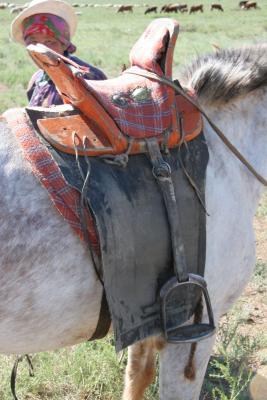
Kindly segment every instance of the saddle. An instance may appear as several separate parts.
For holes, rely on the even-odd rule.
[[[111,311],[118,350],[163,329],[166,340],[174,343],[198,341],[213,334],[215,329],[212,311],[203,272],[204,258],[197,253],[193,267],[188,263],[184,241],[185,236],[192,237],[193,230],[199,236],[193,243],[200,248],[200,236],[205,239],[205,234],[201,235],[198,228],[204,212],[203,206],[205,172],[208,159],[208,151],[202,133],[202,117],[196,106],[191,103],[192,94],[186,93],[185,97],[180,92],[179,84],[172,85],[172,65],[174,48],[178,33],[178,24],[174,19],[161,18],[151,22],[130,52],[130,66],[117,78],[99,81],[85,79],[84,68],[61,55],[41,45],[29,45],[28,51],[37,64],[51,77],[63,99],[72,108],[27,109],[33,124],[53,147],[54,160],[60,160],[61,169],[69,185],[76,188],[81,194],[81,204],[88,206],[96,223],[101,251],[101,261],[108,303]],[[202,296],[205,300],[209,322],[182,326],[196,311],[196,305]],[[197,157],[191,156],[196,162],[191,174],[186,172],[186,158],[190,157],[190,151],[185,151],[183,160],[181,143],[191,141],[186,148],[196,146]],[[186,207],[181,206],[183,195],[190,215],[197,209],[196,217],[192,223],[183,225],[182,221]],[[146,282],[142,294],[146,299],[136,306],[135,297],[142,298],[133,288],[134,281],[139,288],[141,282]],[[124,159],[127,168],[113,168],[98,157],[91,156],[104,156],[104,161],[114,158],[111,164]],[[141,251],[148,242],[153,243],[154,260],[148,251],[146,259]],[[162,267],[167,263],[172,268],[163,279]],[[160,252],[162,259],[155,252],[156,248],[160,249],[158,242],[162,242],[165,238],[164,247]],[[127,307],[130,303],[137,309],[131,313]],[[150,298],[146,297],[148,287],[153,287]],[[185,225],[189,225],[193,228],[185,235]],[[190,177],[196,172],[197,184]],[[124,217],[132,211],[130,222]],[[195,199],[190,208],[188,198]],[[151,165],[145,155],[139,153],[148,153]],[[67,168],[68,161],[71,161],[71,168]],[[144,281],[144,270],[148,278]],[[151,224],[153,219],[158,226]],[[132,154],[140,155],[127,158]],[[139,273],[142,279],[136,279]],[[90,191],[88,189],[90,175]],[[155,270],[157,264],[160,270]]]
[[[123,153],[134,154],[146,152],[146,140],[150,138],[156,138],[162,149],[175,147],[184,140],[188,141],[193,139],[202,131],[202,120],[199,111],[187,100],[175,92],[175,89],[153,78],[153,74],[172,80],[172,70],[173,54],[178,32],[178,25],[177,21],[167,18],[153,20],[130,51],[130,67],[123,72],[117,78],[100,81],[88,80],[84,78],[84,68],[65,57],[41,45],[31,45],[27,48],[31,56],[40,67],[45,70],[54,82],[65,103],[71,104],[77,111],[74,115],[47,117],[43,118],[39,115],[37,123],[39,129],[42,134],[53,146],[66,153],[94,156],[111,154],[115,155]]]

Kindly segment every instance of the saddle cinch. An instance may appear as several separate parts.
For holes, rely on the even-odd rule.
[[[155,137],[162,147],[172,148],[176,146],[183,140],[189,141],[195,138],[202,130],[202,120],[199,111],[187,100],[176,93],[174,89],[161,83],[146,75],[151,73],[172,80],[172,70],[173,54],[178,32],[178,23],[174,19],[155,19],[147,28],[133,47],[130,53],[130,61],[131,67],[125,70],[119,77],[102,81],[88,80],[84,79],[84,68],[42,45],[31,45],[27,47],[31,56],[40,67],[45,70],[54,82],[65,103],[72,104],[81,113],[64,117],[56,117],[40,119],[37,123],[41,132],[49,142],[62,151],[72,154],[77,150],[81,154],[86,154],[90,156],[110,154],[114,155],[124,153],[135,154],[146,151],[145,139]],[[86,145],[81,143],[79,138],[87,137]]]
[[[215,329],[212,311],[205,280],[199,275],[188,273],[182,240],[180,219],[169,165],[162,157],[161,150],[167,150],[178,146],[184,141],[189,141],[197,137],[202,131],[202,118],[200,112],[188,99],[193,94],[188,93],[185,99],[174,87],[163,82],[172,82],[172,65],[174,48],[178,33],[178,24],[175,20],[162,18],[152,21],[130,52],[130,67],[117,78],[100,81],[84,79],[84,69],[70,60],[41,45],[29,45],[28,51],[37,64],[46,71],[55,84],[65,103],[69,103],[76,108],[67,115],[48,111],[45,116],[37,117],[37,124],[42,135],[58,150],[71,154],[93,156],[116,157],[123,154],[127,156],[131,154],[148,153],[153,167],[153,174],[158,183],[163,195],[171,237],[174,269],[176,276],[163,285],[160,292],[162,309],[161,316],[166,341],[177,343],[182,342],[194,342],[205,338],[213,334]],[[178,297],[184,322],[190,319],[195,311],[193,306],[200,293],[204,295],[209,323],[195,323],[184,326],[173,326],[171,310],[175,309]]]

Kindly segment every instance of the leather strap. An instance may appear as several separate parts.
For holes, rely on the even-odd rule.
[[[110,314],[107,300],[106,296],[106,292],[107,291],[103,290],[102,295],[101,305],[98,322],[95,331],[89,340],[90,341],[97,339],[101,339],[105,337],[109,331],[109,330],[111,326],[111,318]]]
[[[157,181],[162,193],[167,214],[168,223],[170,228],[171,241],[175,273],[178,280],[178,282],[185,282],[189,279],[185,253],[184,243],[182,238],[180,217],[177,205],[177,201],[172,180],[170,166],[163,158],[160,151],[159,145],[156,138],[146,140],[148,150],[153,167],[152,172]]]
[[[17,374],[18,364],[23,361],[24,357],[27,361],[29,366],[29,376],[32,377],[34,376],[34,371],[32,362],[31,357],[27,354],[20,356],[17,357],[13,366],[11,376],[10,383],[12,395],[14,400],[18,400],[18,398],[16,394],[16,380]]]

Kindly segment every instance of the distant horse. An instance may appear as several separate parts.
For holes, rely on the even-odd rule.
[[[180,5],[179,6],[179,11],[182,13],[188,12],[188,8],[187,4],[182,4]]]
[[[171,4],[165,4],[161,7],[160,12],[164,12],[166,7]]]
[[[195,5],[191,6],[189,13],[190,14],[192,13],[199,12],[203,13],[204,9],[204,8],[203,4],[199,4],[201,5]]]
[[[25,7],[21,6],[16,6],[12,8],[10,8],[10,12],[11,14],[15,14],[19,13],[23,11]]]
[[[146,14],[154,12],[155,13],[157,13],[157,6],[154,6],[150,7],[146,9],[144,14],[146,15]]]
[[[50,350],[86,341],[95,332],[101,304],[102,287],[95,273],[92,259],[86,245],[78,237],[51,204],[50,197],[33,174],[30,165],[23,156],[14,133],[7,125],[5,118],[16,115],[18,109],[9,109],[0,120],[0,171],[1,187],[0,210],[1,219],[0,232],[1,244],[0,267],[0,352],[4,354],[23,354]],[[203,129],[209,151],[205,191],[207,214],[206,232],[207,236],[205,275],[212,303],[216,325],[221,317],[238,298],[251,277],[255,263],[255,240],[253,226],[253,218],[266,184],[267,172],[267,118],[266,114],[267,94],[267,45],[259,45],[240,49],[220,51],[215,54],[199,58],[178,77],[182,86],[195,91],[200,106],[215,124],[224,131],[227,138],[256,171],[252,172],[240,161],[217,135],[205,119]],[[162,337],[154,337],[130,346],[123,400],[141,400],[146,386],[152,381],[154,373],[154,356],[156,351],[160,351],[160,368],[159,387],[161,400],[198,400],[206,369],[216,337],[200,341],[195,349],[195,365],[190,374],[184,369],[191,354],[191,344],[167,344]]]
[[[131,12],[132,14],[133,10],[133,5],[122,5],[118,8],[117,13],[121,13],[126,12],[124,11]]]
[[[213,10],[218,10],[223,12],[224,11],[222,5],[217,3],[213,3],[212,5],[211,3],[211,9],[210,7],[211,12]]]
[[[244,10],[255,9],[259,8],[257,4],[257,2],[246,2],[242,7]]]
[[[179,9],[180,6],[177,4],[173,4],[175,5],[169,4],[171,5],[162,6],[165,8],[161,11],[164,11],[166,13],[178,13]]]
[[[244,0],[239,2],[239,7],[242,8],[248,1],[249,0]]]

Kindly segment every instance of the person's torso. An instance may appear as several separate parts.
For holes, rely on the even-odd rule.
[[[33,77],[33,82],[32,86],[28,90],[27,94],[29,101],[29,106],[37,106],[50,107],[48,106],[63,104],[63,101],[55,86],[55,85],[48,75],[42,70],[38,70]],[[76,63],[82,66],[88,67],[88,71],[84,75],[85,79],[96,80],[103,80],[107,78],[103,72],[99,69],[83,61],[76,57],[72,56],[67,56]]]

